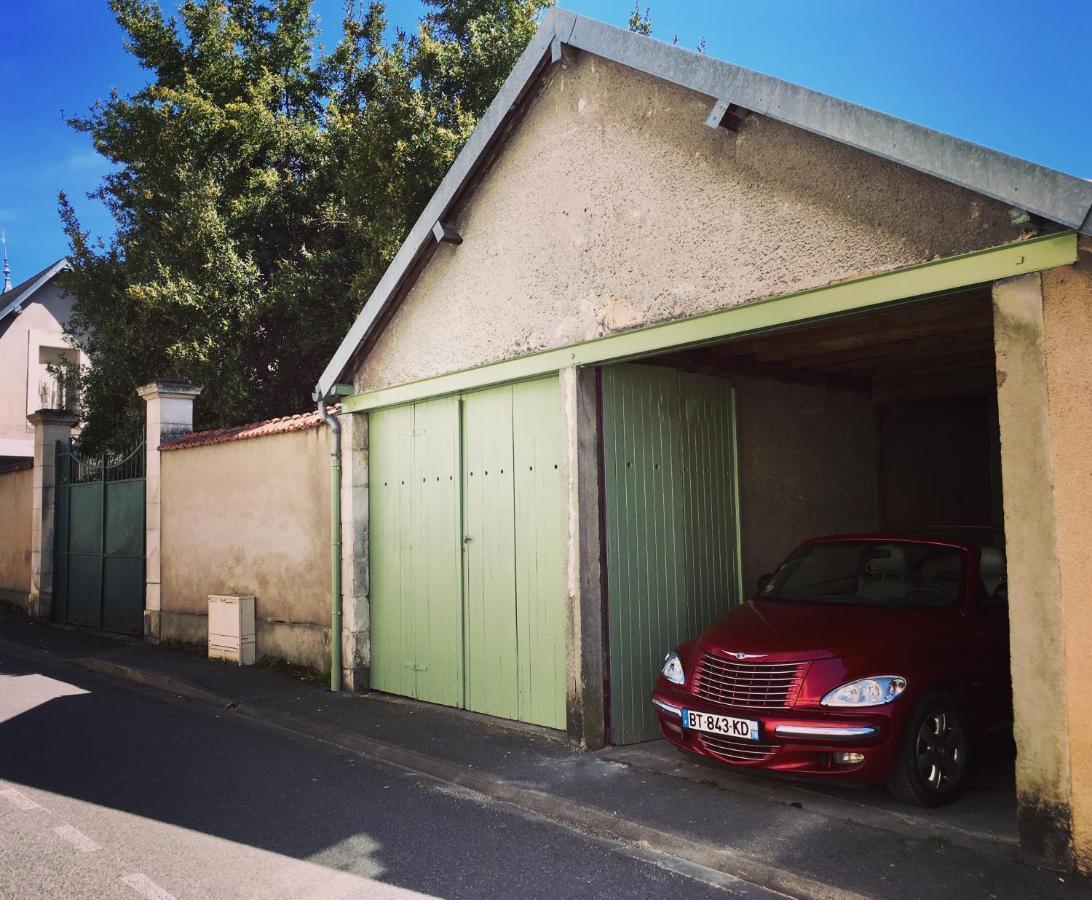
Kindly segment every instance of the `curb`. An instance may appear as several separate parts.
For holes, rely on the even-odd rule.
[[[643,849],[667,855],[725,876],[786,895],[814,900],[865,900],[862,895],[780,869],[749,856],[717,845],[696,841],[624,818],[600,808],[499,779],[408,748],[344,732],[301,719],[284,716],[272,716],[262,710],[206,690],[178,677],[96,658],[62,658],[44,651],[0,639],[0,647],[16,655],[51,664],[78,668],[231,711],[258,724],[299,737],[312,739],[463,789],[547,819],[562,826],[635,845]]]
[[[74,665],[83,669],[192,699],[209,704],[223,706],[237,705],[233,701],[198,687],[184,680],[165,674],[94,658],[74,658],[69,661]]]

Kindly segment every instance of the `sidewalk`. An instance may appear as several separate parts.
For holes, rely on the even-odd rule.
[[[651,745],[583,753],[553,732],[508,724],[464,712],[381,696],[332,695],[321,686],[257,667],[241,668],[176,651],[59,628],[0,611],[0,649],[59,666],[75,666],[138,683],[220,708],[260,725],[327,742],[510,804],[568,826],[629,842],[796,897],[880,896],[885,897],[1087,897],[1092,886],[1086,879],[1041,871],[1016,863],[1014,850],[1003,842],[961,845],[942,832],[926,834],[907,817],[850,818],[823,793],[700,767],[683,766]]]

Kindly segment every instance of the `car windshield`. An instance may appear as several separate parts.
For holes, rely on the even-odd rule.
[[[960,599],[966,555],[962,549],[925,543],[879,541],[839,541],[810,544],[799,549],[778,570],[760,590],[759,599],[809,603],[871,605],[901,608],[941,608],[955,606]]]

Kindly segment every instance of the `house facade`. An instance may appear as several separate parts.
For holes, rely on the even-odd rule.
[[[68,268],[68,260],[63,258],[0,295],[0,464],[27,461],[33,458],[34,432],[26,417],[40,409],[51,409],[70,406],[75,398],[65,396],[67,389],[53,373],[59,369],[86,364],[86,359],[65,341],[64,328],[72,311],[73,298],[58,285],[57,276]]]
[[[1092,706],[1080,676],[1092,662],[1092,609],[1084,598],[1092,557],[1089,441],[1092,437],[1092,184],[810,91],[554,8],[429,204],[318,384],[316,400],[341,396],[342,656],[345,682],[567,731],[589,747],[656,737],[648,695],[662,656],[751,590],[804,537],[927,522],[1005,525],[1008,551],[1008,606],[1021,851],[1029,861],[1092,871]]]

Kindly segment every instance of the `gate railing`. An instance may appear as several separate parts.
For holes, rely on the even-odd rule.
[[[84,456],[81,452],[77,441],[57,442],[57,482],[62,485],[81,484],[99,482],[113,482],[143,478],[145,474],[145,442],[142,438],[129,450],[118,452],[105,452],[93,457]]]

